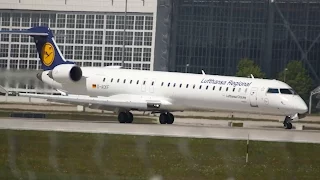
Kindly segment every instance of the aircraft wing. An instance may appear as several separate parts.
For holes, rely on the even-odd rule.
[[[163,98],[154,97],[148,96],[135,95],[125,94],[118,95],[106,97],[93,97],[82,95],[71,95],[73,94],[65,95],[47,95],[39,94],[19,93],[19,96],[26,97],[45,99],[47,99],[47,101],[54,102],[71,104],[82,105],[102,109],[103,106],[107,109],[114,108],[119,108],[131,110],[151,111],[155,111],[165,109],[173,105],[167,99]]]

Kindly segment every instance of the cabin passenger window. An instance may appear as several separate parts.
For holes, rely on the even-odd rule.
[[[220,86],[219,91],[221,91],[222,87],[221,88]]]
[[[145,85],[146,81],[145,82],[144,80],[143,85]]]
[[[226,91],[228,91],[228,87],[226,87]]]
[[[180,89],[182,86],[182,84],[180,84]]]
[[[247,87],[245,90],[245,94],[247,91]]]
[[[242,91],[241,90],[241,88],[239,88],[238,92]]]
[[[154,85],[154,81],[153,80],[151,85],[153,86]]]
[[[233,93],[235,90],[235,88],[233,88]]]
[[[215,86],[213,86],[213,90],[215,90]]]
[[[120,79],[118,79],[117,81],[119,84]]]
[[[201,89],[202,85],[201,86],[200,84],[199,89]]]
[[[112,77],[111,82],[113,82],[113,78]]]
[[[168,83],[168,88],[170,85],[170,83]]]
[[[186,88],[188,88],[188,84],[187,83]]]
[[[163,86],[164,82],[163,83],[162,81],[161,86]]]
[[[193,89],[195,89],[195,85],[193,85]]]
[[[138,79],[136,84],[140,83],[139,82],[139,81]]]
[[[207,90],[209,86],[207,86],[206,89]]]
[[[269,88],[267,92],[268,93],[273,93],[278,94],[279,92],[279,90],[275,88]]]
[[[132,80],[130,80],[130,84],[132,84]]]
[[[126,81],[126,79],[124,79],[123,83],[127,82]]]
[[[105,82],[106,78],[103,78],[103,82]]]
[[[173,87],[175,87],[176,83],[174,83]]]

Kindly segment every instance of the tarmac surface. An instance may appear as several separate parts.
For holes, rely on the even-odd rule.
[[[68,132],[95,133],[120,134],[129,135],[138,135],[159,136],[178,137],[201,138],[226,139],[241,140],[247,140],[248,138],[251,140],[267,141],[290,142],[320,143],[320,131],[293,130],[295,129],[288,130],[277,128],[265,128],[227,127],[215,125],[208,126],[204,126],[193,124],[186,124],[184,125],[180,123],[170,125],[154,124],[120,124],[116,122],[93,122],[73,120],[66,120],[29,119],[7,118],[0,118],[0,129],[23,130],[53,131]]]
[[[283,123],[284,117],[280,116],[267,115],[251,114],[244,113],[226,112],[211,112],[191,111],[187,111],[183,112],[174,112],[172,113],[176,116],[185,116],[183,117],[193,116],[202,117],[197,119],[204,119],[207,117],[226,117],[243,118],[258,119],[262,120],[264,119],[282,121]],[[72,111],[77,112],[77,106],[68,105],[64,104],[53,103],[49,103],[43,104],[45,103],[35,104],[37,103],[31,104],[13,104],[10,103],[6,104],[1,104],[1,109],[14,109],[35,110],[40,110],[61,111]],[[320,123],[320,116],[307,116],[300,121],[319,121]],[[101,110],[93,109],[86,108],[86,112],[102,112]],[[134,115],[140,115],[144,113],[142,112],[133,112]],[[103,111],[106,113],[111,113],[113,112],[107,111]]]

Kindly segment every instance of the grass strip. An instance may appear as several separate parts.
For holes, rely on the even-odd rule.
[[[103,114],[94,114],[78,113],[72,112],[74,113],[68,113],[62,112],[58,113],[46,112],[41,112],[45,114],[46,114],[46,119],[54,119],[58,120],[62,119],[75,120],[96,121],[113,122],[118,122],[117,116],[113,115]],[[157,123],[156,119],[152,118],[145,117],[141,117],[135,116],[134,119],[133,123],[138,124],[153,124]],[[27,113],[31,112],[32,113],[38,113],[40,112],[30,111],[6,111],[0,110],[0,117],[10,117],[10,114],[13,113],[17,112],[19,113],[23,112]]]
[[[155,176],[160,176],[164,179],[187,180],[199,179],[203,180],[222,179],[298,179],[317,179],[320,175],[320,157],[318,153],[320,144],[266,142],[250,141],[249,156],[249,162],[245,164],[246,154],[246,141],[204,139],[137,136],[98,134],[28,131],[0,130],[0,179],[127,179],[149,179]]]

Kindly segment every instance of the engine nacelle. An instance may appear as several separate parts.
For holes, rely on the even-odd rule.
[[[60,83],[64,83],[77,82],[81,80],[82,76],[82,71],[80,67],[76,65],[72,64],[62,64],[57,66],[47,74],[49,75],[48,76],[52,78],[54,80]]]

